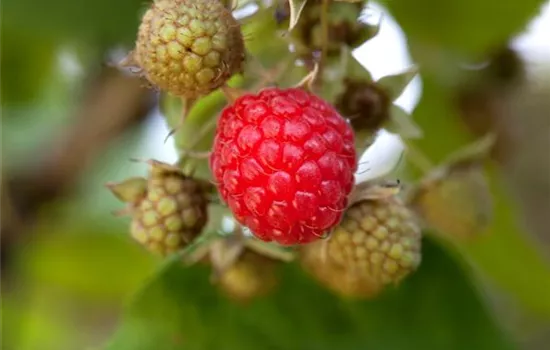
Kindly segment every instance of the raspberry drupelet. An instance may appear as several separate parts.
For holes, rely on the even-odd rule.
[[[304,244],[323,237],[340,222],[354,184],[354,176],[357,166],[353,130],[347,121],[329,104],[317,96],[297,88],[284,89],[268,88],[255,95],[247,94],[240,97],[224,109],[218,122],[210,164],[221,197],[228,205],[238,222],[248,227],[257,238],[266,241],[274,241],[284,245]]]

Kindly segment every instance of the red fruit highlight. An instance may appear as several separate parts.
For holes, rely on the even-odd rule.
[[[322,237],[340,221],[354,183],[354,173],[357,167],[353,130],[331,105],[319,98],[301,89],[287,89],[269,88],[256,95],[243,95],[224,109],[219,120],[210,165],[221,196],[241,224],[247,226],[259,239],[287,245],[308,243]]]

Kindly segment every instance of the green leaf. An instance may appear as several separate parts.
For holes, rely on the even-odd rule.
[[[415,66],[411,66],[406,70],[398,74],[385,76],[381,78],[376,83],[385,90],[388,94],[391,100],[394,101],[399,97],[417,74],[419,69]]]
[[[498,44],[506,42],[509,37],[517,33],[524,28],[531,18],[539,12],[540,8],[547,1],[541,0],[509,1],[498,2],[486,0],[450,0],[446,1],[432,0],[386,0],[382,3],[387,7],[404,30],[408,38],[414,54],[418,48],[442,48],[446,51],[457,52],[463,54],[478,54]]]
[[[374,301],[351,301],[337,298],[308,277],[295,264],[286,264],[281,271],[282,283],[274,294],[244,306],[232,303],[218,292],[209,282],[209,271],[203,266],[184,268],[180,263],[170,262],[136,297],[123,319],[122,323],[105,349],[112,350],[226,349],[343,349],[509,349],[513,348],[489,314],[462,271],[438,246],[426,240],[422,267],[398,288],[387,292]]]
[[[467,244],[458,244],[458,248],[474,265],[480,274],[481,278],[502,289],[512,296],[524,306],[545,319],[550,321],[550,295],[545,291],[550,290],[550,264],[540,249],[524,230],[515,211],[514,199],[508,193],[495,168],[489,172],[493,196],[494,210],[493,223],[484,236],[479,238],[476,242]]]
[[[369,71],[354,57],[352,52],[350,48],[346,47],[342,47],[341,64],[344,71],[345,69],[346,76],[350,79],[361,81],[362,80],[369,81],[373,80],[371,75]]]
[[[69,223],[59,213],[53,214],[49,209],[37,224],[30,240],[23,245],[12,245],[10,252],[10,275],[15,277],[10,289],[3,290],[2,299],[3,336],[2,341],[3,348],[23,350],[40,349],[87,349],[89,344],[97,344],[98,327],[93,325],[98,314],[103,316],[100,322],[104,327],[106,319],[120,312],[128,295],[145,282],[146,278],[158,268],[158,260],[126,235],[127,221],[122,229],[116,226],[106,225],[104,221],[79,217],[81,221]]]
[[[127,235],[120,237],[124,232],[116,231],[110,226],[91,224],[88,220],[84,227],[70,225],[60,228],[55,227],[53,222],[44,224],[36,234],[51,235],[46,238],[39,240],[25,251],[25,256],[20,252],[21,272],[25,277],[39,284],[53,284],[62,286],[80,294],[98,298],[114,298],[122,300],[128,292],[133,290],[142,283],[144,278],[154,270],[154,258],[145,251]],[[70,227],[71,232],[63,232]]]
[[[419,138],[423,136],[423,132],[414,122],[410,114],[403,110],[400,106],[393,104],[390,110],[390,119],[385,127],[390,131],[399,135],[404,138],[411,138],[409,139]]]

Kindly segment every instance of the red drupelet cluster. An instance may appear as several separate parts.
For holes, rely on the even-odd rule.
[[[308,243],[322,237],[340,221],[348,202],[348,197],[354,185],[354,173],[357,167],[353,130],[347,121],[329,104],[316,96],[297,88],[286,89],[268,88],[255,95],[249,94],[242,96],[224,109],[218,123],[210,165],[221,196],[241,224],[247,226],[259,239],[287,245]]]

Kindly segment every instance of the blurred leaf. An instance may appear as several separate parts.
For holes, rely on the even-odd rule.
[[[454,100],[450,91],[438,85],[434,77],[430,75],[423,76],[422,96],[417,106],[412,113],[412,117],[416,123],[423,131],[423,137],[413,141],[418,147],[425,151],[433,163],[440,164],[444,162],[450,155],[473,141],[469,136],[466,128],[459,122],[459,118],[457,112],[453,107]]]
[[[129,44],[134,40],[140,18],[140,12],[146,9],[147,3],[142,0],[120,0],[116,1],[104,0],[86,0],[82,1],[62,0],[50,0],[46,2],[33,0],[7,0],[2,3],[3,20],[10,24],[32,35],[41,35],[55,37],[59,40],[69,39],[86,40],[98,42],[102,44],[124,43]],[[28,45],[26,42],[21,45]]]
[[[418,53],[417,49],[439,48],[460,54],[478,54],[496,45],[506,42],[509,37],[517,33],[524,28],[531,18],[539,12],[540,8],[546,1],[542,0],[532,0],[497,2],[485,0],[451,0],[447,1],[429,0],[386,0],[382,2],[388,8],[405,32],[408,38],[414,54]]]
[[[390,110],[390,119],[385,127],[390,131],[399,135],[404,138],[418,138],[422,137],[423,133],[421,129],[414,122],[411,115],[401,108],[400,106],[393,104]]]
[[[30,302],[27,300],[18,300],[21,296],[17,296],[7,295],[3,297],[2,317],[3,321],[2,328],[3,337],[2,340],[2,347],[6,349],[29,350],[54,348],[59,349],[67,349],[77,347],[79,343],[82,344],[82,335],[75,332],[67,332],[75,324],[71,324],[69,320],[59,317],[59,311],[52,300],[51,295],[46,295],[41,293],[40,297],[36,297]]]
[[[508,195],[505,185],[501,180],[496,169],[490,169],[489,176],[493,196],[494,210],[493,224],[489,227],[485,234],[474,242],[457,245],[462,252],[474,265],[483,278],[504,290],[535,313],[543,316],[546,320],[550,320],[550,294],[546,292],[550,287],[550,264],[537,245],[524,230],[515,210],[514,199]]]
[[[550,318],[550,295],[545,291],[550,290],[550,265],[520,226],[513,200],[507,192],[505,186],[496,169],[490,167],[489,182],[494,204],[494,215],[493,224],[487,229],[487,234],[471,242],[458,243],[457,247],[464,255],[467,260],[474,265],[481,278],[486,278],[492,283],[508,292],[524,305],[529,307],[534,311]],[[414,142],[433,163],[441,163],[450,155],[461,149],[472,141],[461,123],[450,97],[450,90],[441,88],[431,77],[423,76],[423,96],[413,115],[414,119],[423,130],[425,137]]]
[[[113,298],[121,300],[131,291],[135,289],[154,268],[154,258],[148,254],[124,232],[117,234],[106,232],[104,225],[80,223],[81,227],[71,225],[59,225],[55,228],[46,223],[40,228],[37,234],[44,238],[35,242],[32,246],[27,248],[24,255],[19,256],[21,277],[42,285],[55,285],[70,290],[75,294],[98,298]]]
[[[54,65],[57,52],[57,46],[55,42],[39,36],[33,36],[2,24],[2,39],[0,45],[2,72],[0,89],[2,105],[21,105],[31,103],[38,99],[46,80],[52,76],[54,69]]]
[[[385,76],[381,78],[376,83],[385,90],[388,94],[391,100],[394,101],[400,96],[413,79],[418,73],[418,68],[415,66],[411,66],[406,70],[398,74]]]
[[[201,265],[185,269],[179,262],[170,261],[137,297],[124,318],[122,324],[106,348],[119,350],[174,349],[337,349],[512,349],[457,265],[439,248],[430,242],[425,242],[423,264],[419,270],[396,290],[390,290],[374,301],[346,301],[336,297],[310,279],[295,264],[286,264],[282,272],[282,285],[272,296],[254,301],[246,306],[232,303],[224,297],[210,284],[208,270]]]
[[[41,73],[31,66],[37,64],[32,58],[22,60],[24,65],[9,66],[10,69],[3,69],[1,77],[3,86],[2,91],[2,159],[4,168],[10,169],[28,165],[42,155],[48,148],[43,146],[47,144],[51,137],[59,132],[71,118],[70,112],[76,105],[76,97],[81,91],[80,81],[71,80],[64,76],[60,65],[52,62],[51,67],[40,67]],[[29,82],[15,82],[11,79],[30,79]],[[38,74],[36,82],[26,74]],[[11,40],[3,38],[2,45]],[[2,55],[10,55],[2,50]],[[16,96],[12,96],[12,92],[16,93]],[[1,62],[3,67],[6,62]],[[8,100],[3,100],[5,95]],[[38,66],[43,65],[39,61]],[[26,53],[31,54],[32,50]]]
[[[80,221],[76,225],[63,223],[49,216],[49,220],[40,222],[32,239],[24,245],[14,246],[12,262],[2,295],[3,336],[2,345],[7,349],[33,350],[38,349],[68,349],[85,348],[83,344],[97,343],[117,312],[130,292],[136,289],[155,268],[155,259],[127,236],[113,234],[112,229],[100,222]]]

